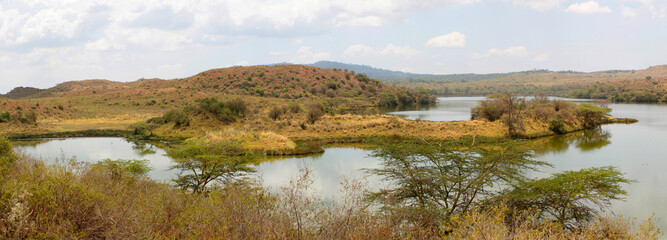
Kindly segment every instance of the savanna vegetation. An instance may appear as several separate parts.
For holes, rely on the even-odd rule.
[[[383,108],[433,104],[435,100],[428,90],[393,87],[353,72],[292,65],[240,67],[211,70],[188,78],[171,80],[147,79],[126,83],[97,80],[67,82],[46,90],[21,88],[0,99],[0,134],[32,137],[89,133],[174,140],[167,151],[179,173],[172,184],[159,183],[147,178],[147,162],[134,160],[105,160],[92,164],[64,158],[53,164],[14,154],[6,140],[0,141],[0,236],[13,239],[91,238],[136,239],[218,239],[222,238],[263,239],[432,239],[491,238],[598,239],[604,237],[631,239],[657,238],[659,233],[650,220],[639,224],[623,218],[601,216],[598,211],[626,194],[621,187],[631,182],[614,168],[600,168],[560,173],[544,179],[526,179],[524,171],[548,164],[533,159],[531,149],[513,146],[510,137],[532,137],[564,133],[598,126],[615,120],[609,117],[609,109],[602,105],[584,104],[548,100],[542,95],[529,100],[508,94],[493,96],[474,109],[471,121],[449,122],[412,121],[381,114]],[[361,180],[350,180],[343,184],[340,200],[321,200],[311,190],[312,172],[305,167],[290,184],[280,189],[268,189],[249,176],[255,171],[250,165],[263,155],[300,154],[322,151],[319,145],[331,142],[361,142],[371,142],[374,156],[382,159],[382,167],[367,172],[385,178],[390,187],[372,193]],[[577,179],[584,179],[592,185],[577,185]]]
[[[146,177],[147,168],[145,162],[128,160],[107,160],[92,164],[63,159],[52,165],[28,157],[15,155],[6,140],[0,140],[0,161],[3,173],[0,177],[0,237],[7,239],[97,239],[101,238],[126,239],[361,239],[599,239],[658,239],[661,235],[649,219],[641,223],[625,218],[600,215],[597,209],[605,207],[607,202],[624,196],[623,185],[630,181],[614,168],[587,169],[576,172],[566,172],[542,179],[527,179],[521,175],[524,170],[547,164],[532,159],[531,154],[509,145],[501,145],[491,148],[460,143],[423,142],[412,145],[389,143],[374,151],[374,155],[383,159],[382,167],[368,170],[394,183],[391,188],[376,192],[368,191],[362,180],[350,179],[341,184],[341,197],[334,200],[322,200],[310,190],[313,173],[306,167],[287,185],[279,189],[267,189],[248,178],[216,178],[204,186],[181,184],[187,182],[196,183],[209,177],[179,177],[176,186],[154,182]],[[200,154],[200,150],[212,146],[197,142],[191,142],[169,154],[181,159],[173,166],[180,169],[210,169],[224,177],[249,170],[224,167],[207,167],[205,163],[216,162],[228,167],[233,161],[231,155],[241,154],[233,144],[220,149],[232,149],[219,158]],[[497,184],[510,186],[498,192]],[[571,198],[563,192],[574,192]]]
[[[632,119],[617,119],[611,118],[609,114],[611,111],[604,102],[588,103],[589,102],[577,103],[561,100],[550,100],[544,95],[538,95],[530,99],[511,94],[497,94],[489,96],[489,100],[481,101],[480,105],[472,109],[471,119],[482,119],[493,122],[500,121],[504,125],[509,136],[514,138],[519,137],[535,137],[530,133],[535,133],[533,129],[546,128],[550,131],[556,134],[560,134],[585,129],[592,129],[600,126],[601,124],[613,122],[632,122]]]
[[[435,76],[416,79],[405,78],[401,79],[381,79],[391,85],[426,89],[433,94],[444,96],[482,96],[499,93],[508,92],[525,95],[532,95],[540,93],[545,93],[549,95],[585,99],[602,99],[614,102],[665,102],[667,94],[667,65],[659,65],[643,70],[632,70],[626,71],[616,70],[586,73],[582,72],[537,70],[503,74],[493,74],[481,75],[473,74],[447,75],[439,78]]]

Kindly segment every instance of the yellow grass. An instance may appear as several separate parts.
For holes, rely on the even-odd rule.
[[[366,116],[345,114],[347,115],[326,116],[312,125],[307,126],[307,130],[303,130],[298,126],[292,126],[284,129],[277,133],[293,138],[323,138],[358,137],[383,136],[418,137],[428,137],[438,139],[450,139],[459,138],[466,135],[492,137],[502,137],[505,133],[502,124],[498,122],[476,121],[438,122],[405,120],[395,116],[387,115],[374,115]]]
[[[285,136],[279,135],[273,132],[267,132],[263,131],[261,132],[245,131],[229,127],[221,130],[207,132],[203,139],[210,141],[226,141],[233,140],[241,142],[246,149],[253,150],[263,149],[264,150],[271,150],[292,149],[296,148],[296,144]]]
[[[113,129],[126,130],[133,124],[158,116],[157,114],[140,113],[142,114],[130,114],[114,115],[107,117],[81,118],[69,119],[46,119],[39,122],[40,123],[51,127],[53,132],[70,131],[77,131],[95,129]]]

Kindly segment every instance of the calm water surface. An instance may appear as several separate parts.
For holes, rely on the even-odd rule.
[[[615,166],[625,173],[628,178],[639,181],[625,187],[629,194],[626,201],[613,201],[612,212],[638,218],[647,218],[654,212],[657,225],[662,229],[667,229],[667,128],[667,105],[631,104],[611,104],[612,116],[636,118],[640,122],[628,125],[620,124],[603,126],[601,131],[582,132],[567,136],[560,136],[544,139],[544,149],[538,152],[538,158],[553,164],[554,168],[545,168],[530,175],[536,177],[543,177],[556,172],[592,167]],[[361,178],[366,175],[359,169],[379,167],[380,160],[368,157],[370,151],[348,147],[327,148],[324,154],[265,161],[257,165],[258,173],[266,186],[277,189],[285,185],[298,174],[299,169],[306,166],[312,169],[314,174],[313,189],[322,193],[323,197],[330,198],[339,193],[341,182],[346,178]],[[176,173],[168,168],[172,163],[163,150],[148,143],[133,142],[118,138],[72,138],[27,144],[18,143],[15,149],[48,161],[58,158],[75,156],[80,161],[94,162],[103,159],[149,159],[154,170],[150,174],[151,178],[161,181],[169,181]],[[390,113],[404,118],[437,121],[454,121],[469,120],[470,108],[478,104],[482,97],[460,97],[458,98],[440,98],[437,106],[416,111],[403,111]],[[376,178],[370,177],[365,180],[372,189],[377,189],[381,182]]]

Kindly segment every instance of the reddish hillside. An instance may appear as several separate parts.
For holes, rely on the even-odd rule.
[[[237,67],[209,70],[188,78],[171,80],[151,79],[142,79],[132,82],[114,82],[106,80],[91,80],[66,82],[49,89],[42,90],[31,88],[18,88],[12,91],[17,94],[8,95],[9,98],[35,98],[75,96],[99,94],[111,94],[119,96],[142,96],[170,94],[178,92],[187,93],[224,93],[228,94],[262,96],[295,99],[306,97],[373,97],[383,91],[391,88],[377,81],[369,79],[362,75],[355,75],[339,70],[331,70],[299,65],[279,65],[277,66],[265,66]]]

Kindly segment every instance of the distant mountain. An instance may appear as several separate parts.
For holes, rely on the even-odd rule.
[[[479,74],[449,74],[445,75],[429,74],[419,74],[388,70],[373,67],[366,65],[349,64],[330,61],[320,61],[309,65],[321,68],[330,69],[345,69],[359,73],[363,73],[372,78],[383,79],[421,79],[451,81],[459,81],[463,80],[470,81],[496,78],[508,75],[509,73]]]

